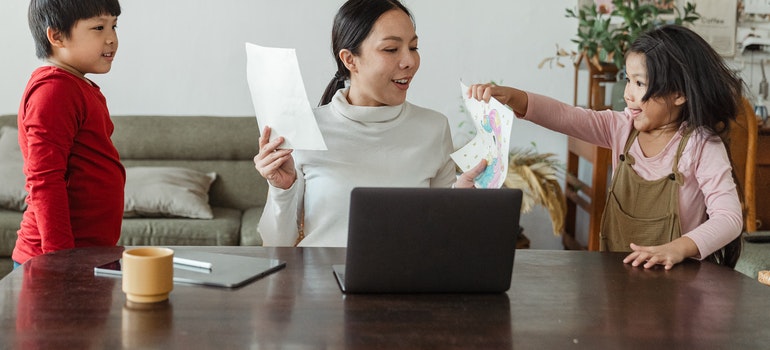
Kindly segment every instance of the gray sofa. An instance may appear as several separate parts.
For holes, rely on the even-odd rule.
[[[173,217],[138,217],[124,218],[119,245],[262,245],[262,240],[256,229],[258,220],[261,215],[267,191],[267,184],[254,168],[252,160],[258,149],[259,132],[255,117],[225,117],[113,116],[115,128],[112,139],[121,156],[121,160],[127,169],[134,167],[176,167],[216,173],[216,178],[208,191],[213,219],[197,219]],[[0,209],[0,277],[13,266],[10,258],[22,214],[19,210]],[[0,115],[0,126],[16,126],[16,115]]]

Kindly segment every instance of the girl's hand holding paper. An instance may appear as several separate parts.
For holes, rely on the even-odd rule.
[[[493,98],[488,103],[467,97],[468,87],[460,83],[461,93],[465,103],[466,109],[472,117],[476,131],[476,136],[467,144],[457,151],[450,155],[463,172],[469,171],[483,159],[487,161],[486,169],[480,175],[475,178],[475,187],[480,188],[501,188],[507,175],[511,127],[514,116],[511,110]]]

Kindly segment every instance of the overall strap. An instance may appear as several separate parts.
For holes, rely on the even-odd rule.
[[[637,136],[638,136],[639,132],[638,130],[632,127],[632,130],[628,138],[624,147],[623,154],[627,153]]]
[[[678,170],[678,164],[682,154],[689,139],[692,133],[692,130],[687,130],[683,135],[678,146],[677,152],[674,160],[672,169],[672,173],[669,177],[673,177],[672,180],[676,179],[681,186],[683,182],[682,174]]]
[[[622,153],[618,155],[620,161],[617,166],[614,170],[612,174],[611,179],[609,190],[610,192],[614,191],[617,180],[621,171],[622,166],[627,163],[629,166],[635,162],[633,158],[628,152],[631,146],[638,135],[639,131],[632,127],[631,131],[628,138],[626,142]]]

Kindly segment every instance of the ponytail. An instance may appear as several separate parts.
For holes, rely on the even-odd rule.
[[[345,86],[346,75],[341,73],[338,71],[334,76],[327,86],[321,99],[318,106],[320,107],[329,103],[338,90],[344,88]]]

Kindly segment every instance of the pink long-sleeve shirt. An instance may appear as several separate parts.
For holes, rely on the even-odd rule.
[[[693,240],[698,248],[700,259],[704,258],[727,244],[741,233],[743,223],[742,210],[726,148],[719,137],[699,128],[691,136],[679,161],[678,169],[685,178],[679,192],[679,212],[683,235]],[[528,92],[528,109],[523,118],[550,129],[602,147],[611,149],[613,174],[633,126],[632,119],[624,113],[609,110],[597,111],[572,106],[544,96]],[[682,137],[682,133],[677,133],[659,154],[649,157],[644,155],[636,139],[628,152],[637,160],[632,166],[636,173],[646,180],[657,180],[671,173],[678,145]]]

